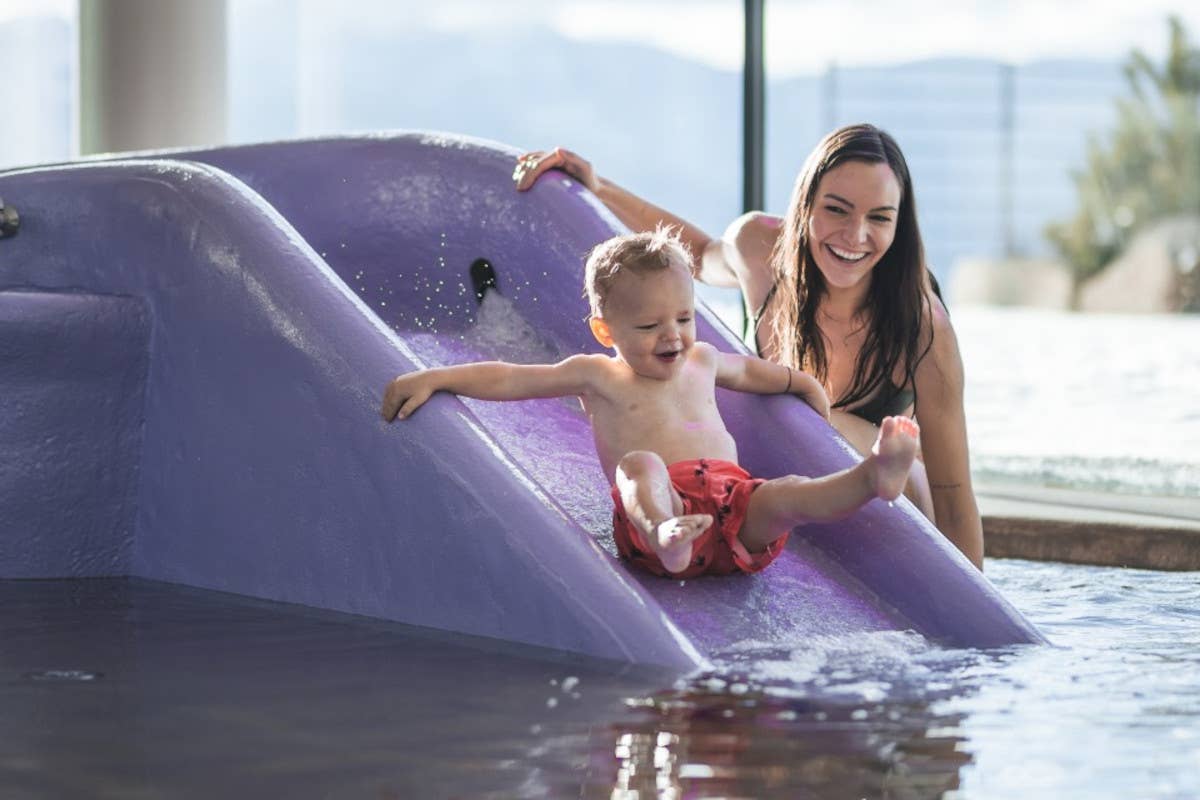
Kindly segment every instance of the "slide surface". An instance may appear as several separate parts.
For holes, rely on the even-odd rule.
[[[781,558],[760,575],[675,581],[634,573],[614,556],[608,489],[578,405],[562,400],[493,404],[438,395],[403,425],[386,426],[377,417],[380,392],[390,376],[410,369],[471,359],[542,360],[598,349],[587,328],[581,286],[583,256],[620,227],[581,186],[556,173],[519,195],[510,180],[515,150],[476,140],[421,132],[148,154],[0,174],[0,195],[22,214],[19,235],[0,242],[0,327],[14,334],[0,350],[0,387],[8,398],[2,430],[22,447],[0,477],[0,510],[13,522],[0,541],[0,577],[139,576],[633,661],[690,669],[747,640],[766,644],[876,630],[912,630],[951,646],[987,647],[1044,640],[909,504],[875,501],[841,523],[799,527]],[[719,390],[718,401],[747,468],[756,475],[822,474],[849,466],[858,457],[811,409],[792,397],[747,397]],[[492,264],[498,283],[479,303],[469,271],[480,258]],[[703,309],[699,337],[727,350],[741,346]]]

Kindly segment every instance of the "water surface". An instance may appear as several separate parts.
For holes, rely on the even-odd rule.
[[[722,656],[713,673],[682,675],[321,611],[136,580],[0,582],[4,648],[0,652],[0,779],[7,798],[256,796],[392,798],[543,797],[1195,798],[1200,777],[1200,584],[1195,575],[1012,561],[990,561],[989,577],[1055,644],[988,651],[943,649],[913,633],[859,634],[819,641],[748,644]]]

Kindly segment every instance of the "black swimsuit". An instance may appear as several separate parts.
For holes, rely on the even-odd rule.
[[[903,414],[914,402],[916,393],[910,388],[899,388],[889,380],[874,398],[856,407],[845,410],[877,426],[881,424],[884,417]],[[746,308],[746,322],[743,338],[744,342],[754,353],[758,354],[757,330],[767,306],[776,292],[777,284],[773,284],[757,311]]]
[[[894,416],[903,414],[913,403],[915,399],[915,394],[911,388],[900,389],[889,380],[875,397],[859,406],[845,410],[877,426],[881,425],[883,418],[887,416]]]
[[[753,353],[758,354],[759,350],[757,342],[757,330],[767,306],[776,292],[777,284],[772,284],[764,300],[756,312],[745,306],[745,328],[743,334],[743,341]]]

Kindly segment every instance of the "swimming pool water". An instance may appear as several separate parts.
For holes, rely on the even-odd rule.
[[[1200,320],[1196,315],[1077,314],[1037,309],[968,307],[952,310],[966,375],[965,397],[974,474],[981,479],[1135,494],[1200,497]]]
[[[941,649],[914,634],[891,633],[738,648],[705,674],[685,676],[355,617],[136,580],[1,582],[0,654],[0,781],[6,797],[78,796],[467,798],[559,797],[1196,798],[1200,780],[1200,586],[1197,575],[998,560],[988,563],[989,577],[1055,644],[990,651]]]
[[[962,678],[973,687],[947,704],[966,716],[962,730],[977,747],[976,765],[966,772],[964,785],[982,797],[1016,796],[1018,788],[1045,796],[1190,798],[1200,796],[1200,575],[1015,561],[992,561],[992,578],[1054,642],[1055,648],[1034,648],[982,660]]]

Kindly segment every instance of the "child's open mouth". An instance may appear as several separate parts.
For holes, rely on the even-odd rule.
[[[660,353],[656,353],[655,357],[666,363],[673,363],[680,355],[681,351],[677,350]]]

